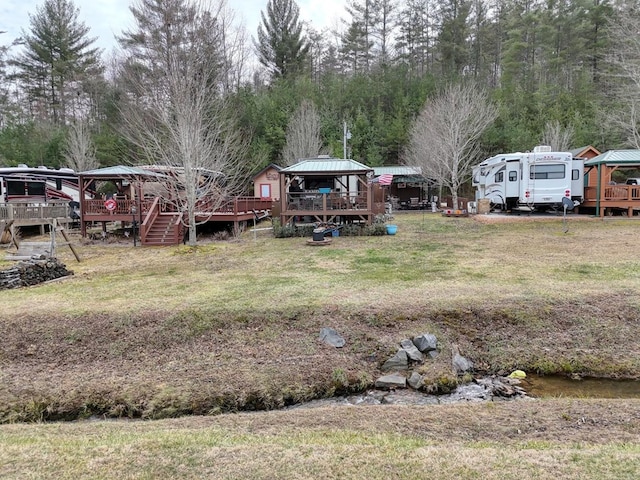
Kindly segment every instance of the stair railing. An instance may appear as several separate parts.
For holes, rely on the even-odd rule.
[[[156,197],[153,202],[150,206],[146,215],[140,227],[140,235],[141,243],[145,244],[144,243],[146,239],[149,230],[159,215],[160,209],[159,207],[160,197]]]

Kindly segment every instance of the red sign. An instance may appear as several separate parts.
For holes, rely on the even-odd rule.
[[[115,200],[116,199],[110,198],[106,200],[105,200],[104,204],[105,208],[109,211],[113,211],[116,209],[117,205],[117,204]]]

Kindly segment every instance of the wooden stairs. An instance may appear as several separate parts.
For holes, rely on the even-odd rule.
[[[181,214],[174,212],[160,212],[158,201],[155,201],[142,224],[140,232],[141,240],[142,245],[157,246],[179,245],[182,241],[183,231],[181,221]]]

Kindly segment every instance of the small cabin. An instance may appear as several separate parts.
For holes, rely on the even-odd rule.
[[[254,197],[264,200],[272,200],[277,202],[280,198],[280,176],[279,172],[283,168],[273,163],[259,171],[253,178],[254,190]]]
[[[413,166],[394,165],[388,166],[374,167],[374,182],[380,183],[380,179],[386,177],[387,181],[381,184],[385,189],[385,200],[391,204],[393,210],[404,209],[417,209],[426,208],[429,204],[433,191],[434,182],[423,176],[421,168]]]

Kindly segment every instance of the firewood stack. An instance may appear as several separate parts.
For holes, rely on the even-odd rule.
[[[43,256],[35,256],[30,259],[19,262],[14,266],[6,270],[0,271],[0,290],[16,288],[33,285],[74,274],[65,268],[67,267],[55,258],[46,258]]]

